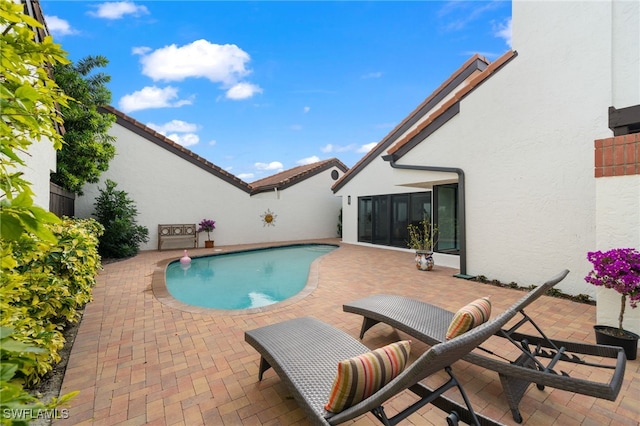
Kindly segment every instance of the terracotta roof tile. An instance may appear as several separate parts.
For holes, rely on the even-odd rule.
[[[282,189],[298,183],[323,171],[334,166],[346,172],[348,169],[341,161],[335,158],[329,159],[310,164],[298,166],[281,172],[264,178],[251,183],[252,194],[269,191],[275,188]]]

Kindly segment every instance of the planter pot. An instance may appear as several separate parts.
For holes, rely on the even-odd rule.
[[[205,248],[213,248],[214,246],[214,241],[212,240],[206,240],[205,243]]]
[[[618,329],[617,327],[604,326],[600,325],[595,325],[594,328],[597,343],[605,345],[622,347],[624,349],[627,360],[635,360],[637,355],[638,340],[640,336],[632,332],[624,330],[624,335],[617,335]]]
[[[417,250],[415,257],[416,269],[424,271],[430,271],[434,268],[433,252],[421,250]]]

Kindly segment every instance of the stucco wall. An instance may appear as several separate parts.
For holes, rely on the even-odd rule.
[[[586,253],[596,248],[596,185],[593,173],[593,140],[611,135],[608,125],[608,108],[613,102],[612,86],[637,87],[639,72],[612,72],[613,54],[639,48],[624,31],[618,28],[614,45],[612,26],[616,26],[611,2],[539,2],[513,1],[513,47],[519,55],[461,101],[459,114],[400,159],[399,164],[422,165],[463,168],[466,176],[467,248],[467,273],[526,285],[538,283],[565,268],[572,272],[558,287],[566,293],[595,295],[595,289],[584,282],[583,278],[589,270]],[[368,178],[379,183],[376,193],[385,193],[403,183],[415,183],[421,173],[425,183],[434,178],[426,172],[394,172],[388,180],[380,181],[388,176],[375,161],[340,190],[341,195],[353,195],[346,235],[353,240],[357,227],[357,207],[352,204],[358,194],[369,194]],[[625,97],[627,102],[640,104],[640,93]],[[637,6],[623,7],[626,13],[637,13]]]
[[[24,179],[31,183],[31,188],[34,193],[34,204],[49,211],[50,193],[50,173],[56,170],[56,152],[51,142],[47,139],[33,142],[30,146],[28,155],[21,155],[27,166],[19,168],[24,174]]]
[[[597,203],[596,216],[597,220],[596,235],[596,249],[603,251],[614,248],[625,248],[629,247],[640,249],[640,174],[631,176],[621,176],[605,177],[596,179],[596,197]],[[610,289],[597,288],[597,323],[603,325],[617,326],[620,307],[620,294]],[[640,308],[631,309],[627,302],[624,318],[624,328],[634,332],[640,334]]]
[[[216,245],[242,244],[246,243],[335,237],[341,200],[329,190],[333,182],[330,175],[333,169],[329,169],[292,187],[280,192],[278,200],[273,193],[261,194],[252,197],[247,193],[115,123],[110,132],[116,139],[117,154],[98,185],[87,185],[84,189],[85,195],[76,199],[76,216],[89,217],[94,211],[94,201],[107,178],[119,183],[116,189],[127,191],[129,198],[134,199],[138,212],[137,223],[149,228],[150,241],[140,249],[157,249],[157,224],[182,223],[198,223],[204,218],[216,220],[216,229],[211,233]],[[277,215],[275,226],[264,226],[261,216],[268,208]],[[204,245],[205,234],[199,236],[200,246]]]

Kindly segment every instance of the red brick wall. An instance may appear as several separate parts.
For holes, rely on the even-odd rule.
[[[603,139],[595,140],[595,178],[604,177],[640,174],[640,133],[636,133]]]

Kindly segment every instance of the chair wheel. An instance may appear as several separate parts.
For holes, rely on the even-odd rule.
[[[542,391],[543,389],[544,391],[545,387],[546,386],[538,384],[536,385],[538,389]]]
[[[457,412],[453,411],[446,417],[448,418],[446,418],[448,426],[457,426],[459,421],[459,416]]]

